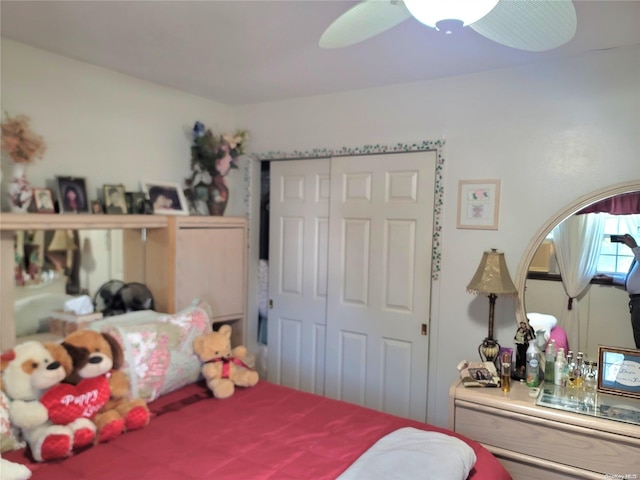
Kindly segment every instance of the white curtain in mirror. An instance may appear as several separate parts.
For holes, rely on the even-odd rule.
[[[564,308],[560,324],[566,331],[570,346],[579,346],[579,328],[578,297],[586,289],[596,272],[601,248],[604,229],[604,222],[600,216],[596,214],[574,215],[553,229],[553,243],[564,289],[568,297],[568,301]]]

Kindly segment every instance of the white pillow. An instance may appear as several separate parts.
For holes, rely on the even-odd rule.
[[[476,461],[476,455],[472,448],[462,440],[452,436],[437,432],[425,431],[411,427],[403,427],[383,437],[364,453],[340,476],[337,480],[381,480],[425,478],[426,471],[430,480],[466,480]]]

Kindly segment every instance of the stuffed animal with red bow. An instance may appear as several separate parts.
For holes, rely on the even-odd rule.
[[[78,413],[83,403],[83,395],[78,396],[76,390],[60,383],[72,369],[71,358],[59,344],[28,341],[3,354],[1,359],[2,381],[3,390],[10,399],[9,414],[12,424],[20,429],[23,436],[30,448],[33,458],[39,462],[66,458],[73,450],[92,445],[96,432],[96,427],[90,420]],[[103,405],[108,399],[95,399]],[[53,391],[55,396],[60,402],[51,400]],[[92,391],[89,396],[94,396]]]
[[[129,431],[145,427],[149,423],[150,415],[146,402],[142,399],[131,399],[129,379],[120,369],[123,363],[123,352],[118,342],[111,335],[84,329],[76,331],[65,337],[62,345],[69,353],[73,360],[73,371],[64,381],[69,384],[78,385],[90,379],[108,384],[109,396],[108,401],[96,412],[88,412],[97,427],[97,442],[107,442],[117,437],[125,431]]]
[[[248,356],[247,349],[243,346],[239,346],[232,349],[231,344],[232,327],[224,324],[219,330],[195,338],[193,345],[195,353],[203,364],[201,370],[215,398],[223,399],[232,396],[235,391],[235,386],[248,387],[256,385],[259,379],[258,373],[248,366]]]

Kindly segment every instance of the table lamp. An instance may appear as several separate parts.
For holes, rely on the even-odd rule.
[[[498,295],[507,295],[512,296],[517,295],[517,290],[513,283],[508,271],[503,253],[499,252],[495,249],[491,249],[491,251],[484,252],[479,266],[471,281],[467,287],[467,292],[474,294],[484,294],[488,295],[489,301],[489,318],[488,335],[478,347],[478,352],[482,361],[486,361],[495,362],[498,356],[500,348],[499,344],[493,337],[493,333],[495,302]]]

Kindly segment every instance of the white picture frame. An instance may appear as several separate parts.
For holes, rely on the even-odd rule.
[[[189,215],[189,206],[183,191],[178,183],[149,180],[141,180],[142,189],[152,206],[154,214],[171,215]]]
[[[475,229],[498,230],[499,216],[500,180],[491,179],[489,180],[460,180],[458,188],[458,201],[457,224],[457,229]]]

